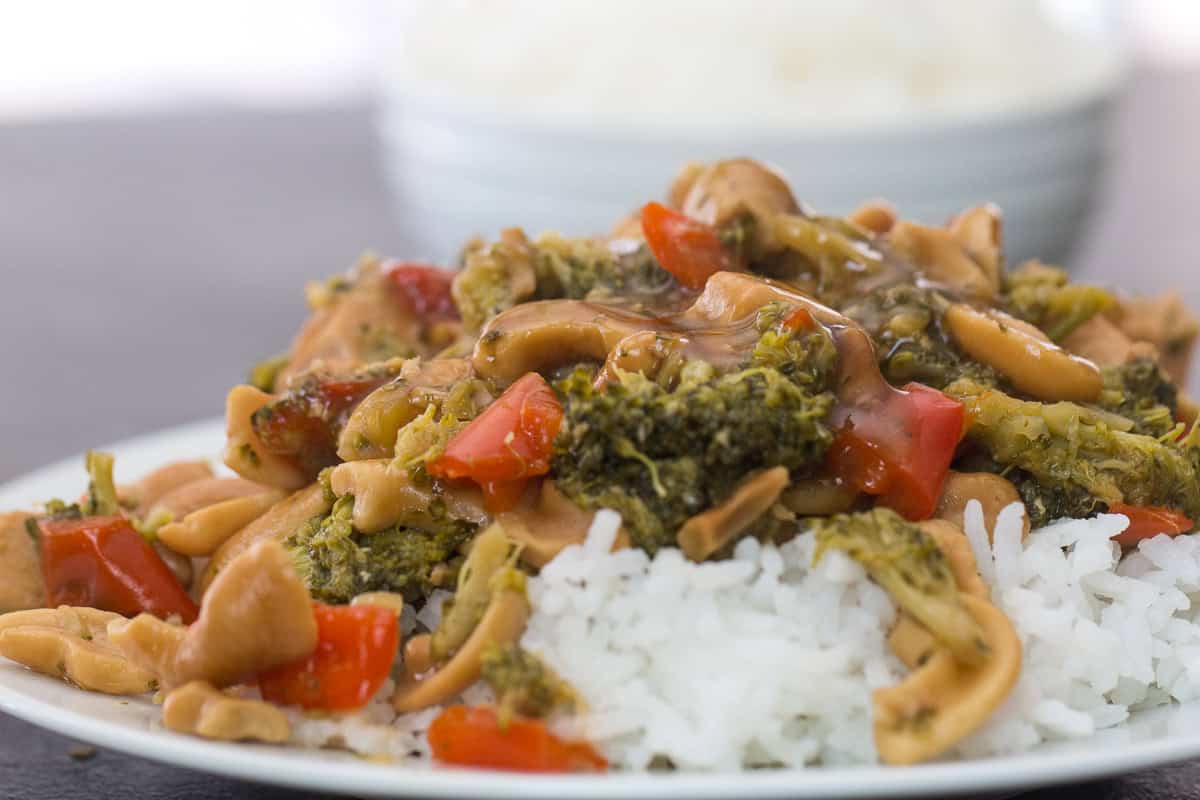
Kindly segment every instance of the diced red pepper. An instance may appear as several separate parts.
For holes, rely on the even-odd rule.
[[[1112,538],[1124,548],[1134,548],[1140,541],[1162,534],[1173,536],[1190,531],[1195,527],[1193,521],[1181,513],[1165,507],[1135,506],[1122,503],[1109,504],[1109,513],[1126,515],[1130,522],[1126,529]]]
[[[811,313],[808,309],[802,306],[798,306],[788,313],[782,320],[782,327],[786,330],[794,333],[813,330],[816,326],[816,322]]]
[[[445,708],[431,724],[427,734],[434,758],[445,764],[510,771],[551,773],[598,772],[606,770],[609,763],[587,742],[564,740],[551,732],[543,722],[515,717],[502,726],[494,709],[486,706],[470,707],[456,705]]]
[[[483,487],[490,511],[501,511],[514,505],[529,478],[546,474],[549,470],[554,440],[559,431],[563,416],[562,407],[546,381],[537,373],[528,373],[513,384],[495,401],[450,440],[443,453],[428,466],[429,475],[446,479],[468,479]]]
[[[334,379],[310,378],[252,415],[252,425],[267,452],[292,459],[300,468],[314,476],[322,469],[337,463],[337,437],[347,417],[367,395],[392,379],[393,375],[382,371],[366,375]]]
[[[408,263],[396,263],[386,266],[386,274],[392,282],[405,296],[416,314],[426,321],[432,321],[458,318],[459,314],[451,293],[451,288],[454,277],[453,273],[431,265]]]
[[[68,605],[90,607],[130,616],[146,612],[165,619],[175,613],[187,624],[196,620],[198,609],[176,577],[153,548],[132,526],[129,520],[121,515],[78,519],[40,519],[42,566],[48,606]]]
[[[893,509],[910,521],[925,519],[932,515],[953,456],[963,430],[964,409],[961,403],[938,391],[917,383],[910,383],[901,391],[892,389],[876,404],[866,408],[852,409],[829,451],[828,462],[834,474],[856,490],[878,496],[878,503]]]
[[[702,289],[709,278],[718,271],[739,269],[738,259],[722,243],[715,228],[702,222],[692,219],[657,202],[650,202],[641,211],[642,229],[648,245],[658,263],[684,286],[696,290]]]
[[[332,606],[313,604],[318,630],[318,644],[309,658],[258,675],[258,684],[264,699],[277,704],[300,706],[304,708],[341,711],[359,708],[367,704],[378,691],[390,673],[399,645],[399,626],[394,610],[372,605]]]

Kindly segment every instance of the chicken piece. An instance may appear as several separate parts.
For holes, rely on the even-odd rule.
[[[1156,347],[1145,342],[1136,342],[1107,317],[1098,314],[1092,317],[1063,338],[1062,344],[1064,348],[1073,353],[1101,365],[1119,365],[1144,357],[1158,358]]]
[[[276,388],[287,389],[300,376],[310,371],[319,364],[324,371],[348,372],[367,364],[395,357],[430,355],[421,338],[423,324],[401,292],[396,290],[378,259],[368,257],[359,262],[352,279],[336,282],[332,290],[322,293],[313,314],[301,329],[290,348],[288,365],[276,377]]]
[[[248,385],[239,385],[230,390],[226,402],[226,443],[222,460],[232,470],[248,480],[261,484],[286,490],[298,489],[311,482],[310,476],[292,460],[279,456],[268,451],[252,424],[254,414],[274,401],[275,396]]]
[[[678,206],[685,215],[720,228],[740,218],[752,218],[750,251],[757,256],[777,250],[770,222],[775,215],[798,213],[800,209],[786,180],[764,164],[747,158],[720,160],[698,170],[693,166],[686,169],[671,190],[671,199],[683,196]]]
[[[91,608],[61,606],[56,609],[41,609],[13,612],[0,616],[0,655],[22,664],[37,672],[62,679],[85,690],[115,695],[135,695],[153,691],[157,684],[154,674],[126,656],[107,634],[109,623],[124,620],[120,615]]]
[[[26,523],[33,515],[27,512],[16,511],[0,514],[0,613],[36,608],[45,605],[46,595],[40,565],[40,558],[36,542],[27,529]]]
[[[1122,300],[1116,325],[1127,335],[1136,341],[1148,343],[1156,347],[1160,355],[1159,363],[1177,385],[1186,387],[1188,373],[1200,326],[1196,318],[1187,308],[1177,292],[1170,292],[1157,297]]]
[[[261,700],[236,698],[220,691],[204,681],[193,681],[170,692],[163,703],[163,724],[169,730],[221,741],[258,741],[272,743],[281,743],[290,739],[291,731],[286,715],[278,708]]]
[[[316,646],[317,630],[311,607],[311,599],[284,548],[277,541],[265,540],[244,552],[220,573],[207,592],[197,621],[185,629],[147,614],[109,626],[109,637],[135,662],[156,674],[164,687],[175,687],[199,679],[220,687],[233,685],[249,676],[305,658]]]

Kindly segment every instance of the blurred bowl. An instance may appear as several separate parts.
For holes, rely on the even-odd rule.
[[[618,130],[537,120],[474,105],[460,98],[393,88],[382,100],[379,127],[388,178],[393,188],[406,245],[417,255],[445,262],[454,258],[470,235],[494,237],[501,228],[517,225],[533,233],[551,229],[570,235],[600,234],[648,199],[661,198],[683,162],[744,155],[767,161],[784,172],[801,202],[823,212],[846,214],[865,199],[886,198],[903,217],[938,224],[964,208],[984,202],[996,203],[1005,213],[1005,244],[1010,261],[1036,256],[1053,262],[1065,259],[1081,230],[1105,162],[1107,120],[1119,85],[1115,81],[1063,99],[1054,105],[925,124],[789,132],[723,131],[683,132]]]

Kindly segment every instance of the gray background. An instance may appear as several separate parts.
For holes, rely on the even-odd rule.
[[[0,126],[0,366],[0,481],[96,444],[220,413],[225,392],[256,358],[281,350],[303,317],[302,283],[348,267],[363,248],[405,255],[381,182],[368,107],[270,114],[226,110],[157,117]],[[1178,286],[1194,308],[1200,308],[1200,243],[1200,72],[1138,75],[1114,121],[1115,154],[1091,229],[1075,258],[1079,277],[1153,291]],[[71,758],[69,741],[0,714],[0,798],[252,798],[310,797],[203,776],[102,751],[85,761]],[[1194,763],[1096,783],[1035,793],[1037,798],[1200,798],[1200,764]]]

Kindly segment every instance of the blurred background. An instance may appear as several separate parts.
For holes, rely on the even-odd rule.
[[[661,193],[682,161],[740,154],[768,159],[789,174],[798,196],[816,209],[843,213],[867,197],[890,197],[903,215],[934,223],[966,205],[990,199],[1004,208],[1009,260],[1036,255],[1068,264],[1082,278],[1152,292],[1176,286],[1200,308],[1196,232],[1200,221],[1200,4],[1194,0],[847,0],[822,2],[669,0],[429,2],[285,0],[41,2],[6,5],[0,36],[0,357],[10,377],[0,416],[0,481],[95,444],[222,412],[223,395],[253,361],[283,349],[304,315],[302,283],[347,268],[362,250],[450,263],[464,239],[515,224],[570,233],[602,232],[623,214]]]

